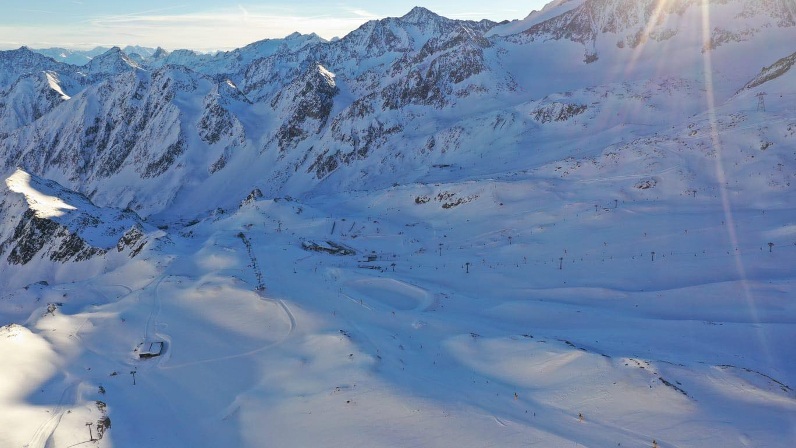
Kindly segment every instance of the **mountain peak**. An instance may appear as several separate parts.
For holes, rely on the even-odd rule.
[[[133,60],[118,46],[114,46],[102,54],[92,59],[86,66],[89,72],[96,74],[112,74],[119,73],[133,69],[137,69],[141,67]]]
[[[153,59],[161,59],[166,57],[170,54],[166,50],[161,47],[157,47],[157,48],[151,57]]]
[[[15,50],[10,50],[0,51],[0,55],[1,54],[7,55],[7,57],[12,57],[18,59],[36,59],[49,60],[51,59],[34,51],[27,46],[22,46]]]
[[[418,6],[415,6],[412,10],[401,18],[403,20],[410,23],[418,23],[436,20],[442,18],[442,17],[426,8]]]
[[[12,50],[0,51],[0,91],[2,91],[13,83],[22,76],[32,73],[46,71],[61,71],[68,70],[68,68],[49,57],[36,52],[25,46],[23,46],[18,49]]]

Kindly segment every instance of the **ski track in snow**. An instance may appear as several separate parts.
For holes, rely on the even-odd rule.
[[[71,394],[75,392],[79,382],[76,380],[66,387],[62,393],[57,406],[51,410],[51,417],[41,424],[34,433],[30,441],[24,446],[28,448],[55,448],[52,444],[50,439],[57,428],[66,411],[65,403]]]
[[[158,279],[154,287],[153,302],[151,311],[148,316],[146,323],[144,335],[145,339],[149,339],[156,335],[156,331],[154,329],[157,325],[157,318],[160,312],[162,304],[161,303],[161,298],[159,290],[162,283],[168,276],[167,274],[163,274]]]
[[[262,301],[274,304],[283,312],[289,324],[288,331],[277,341],[266,344],[258,348],[244,352],[220,357],[211,358],[179,364],[171,364],[168,362],[170,357],[163,358],[158,363],[160,369],[167,370],[181,369],[183,368],[230,360],[243,358],[258,354],[279,346],[285,343],[295,331],[297,327],[297,322],[295,316],[283,299],[271,299],[265,295],[264,284],[254,288],[254,291]],[[250,250],[249,253],[252,263],[252,269],[259,270],[259,265],[254,254]],[[159,312],[160,304],[153,310],[147,322],[148,329],[150,320],[156,319]],[[160,295],[156,285],[156,302],[159,304],[160,300]],[[262,272],[255,272],[257,279],[263,279]],[[161,338],[168,339],[166,335],[160,334],[155,335]],[[172,350],[171,344],[169,344],[168,351]]]
[[[289,329],[280,340],[267,344],[255,349],[246,352],[195,361],[179,364],[171,364],[168,362],[169,358],[164,358],[158,365],[160,369],[169,370],[182,369],[188,367],[193,367],[201,365],[249,357],[269,350],[285,343],[293,333],[297,325],[295,318],[287,305],[281,300],[274,300],[261,295],[260,299],[267,302],[276,304],[280,309],[288,318],[290,325]],[[169,346],[169,350],[173,349]]]
[[[646,178],[658,176],[662,176],[678,169],[677,167],[672,167],[656,173],[633,174],[631,175],[618,176],[587,179],[581,179],[576,182],[586,184],[605,182],[613,182],[625,180]]]

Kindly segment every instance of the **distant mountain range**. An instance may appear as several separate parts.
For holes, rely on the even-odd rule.
[[[82,66],[87,64],[94,58],[108,51],[112,48],[99,46],[89,50],[73,50],[61,48],[31,49],[35,52],[51,58],[56,61],[72,65]],[[121,50],[133,58],[142,60],[151,57],[159,50],[140,46],[126,46]]]

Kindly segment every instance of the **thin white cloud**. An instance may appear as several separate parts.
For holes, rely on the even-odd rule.
[[[240,4],[237,4],[238,8],[243,15],[244,19],[247,20],[250,15],[248,11],[244,8],[244,6]]]
[[[503,16],[503,19],[514,19],[524,14],[527,15],[531,10],[526,11],[518,9],[491,9],[489,10],[477,10],[479,11],[472,10],[465,12],[454,13],[449,15],[449,18],[453,19],[468,20],[480,20],[489,17],[496,17],[492,20],[497,20],[496,16]]]
[[[97,16],[97,18],[87,20],[89,21],[94,20],[105,20],[103,19],[112,20],[114,19],[123,20],[127,18],[144,17],[151,16],[157,13],[164,13],[170,11],[174,11],[184,9],[190,5],[183,4],[179,4],[181,5],[176,5],[160,8],[151,9],[123,14],[103,16],[104,15]]]
[[[371,20],[381,18],[375,14],[365,10],[356,8],[345,8],[345,11],[355,16],[365,18]]]
[[[56,11],[39,9],[29,9],[19,8],[15,10],[28,13],[46,14],[53,15],[60,14]]]

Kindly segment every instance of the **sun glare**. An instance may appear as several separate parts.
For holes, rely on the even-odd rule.
[[[752,321],[756,324],[760,324],[760,319],[756,301],[750,286],[746,268],[741,251],[736,249],[742,246],[737,233],[733,208],[729,194],[727,176],[724,166],[723,147],[716,111],[716,101],[713,74],[712,51],[703,51],[703,71],[705,79],[706,104],[710,128],[711,144],[716,153],[715,162],[716,181],[717,181],[728,234],[728,250],[733,256],[738,276]],[[710,42],[711,36],[711,21],[710,0],[701,0],[702,16],[702,36],[704,42]],[[760,346],[769,362],[773,360],[766,338],[762,331],[758,330],[758,338]]]
[[[653,12],[646,24],[641,35],[641,42],[635,48],[629,64],[628,71],[632,71],[638,61],[645,46],[646,42],[654,27],[660,23],[663,17],[663,14],[671,0],[660,0],[655,3]]]
[[[717,105],[712,52],[706,46],[701,56],[707,116],[710,130],[710,144],[716,153],[714,169],[727,230],[727,251],[733,255],[737,276],[742,286],[743,296],[747,302],[750,316],[754,323],[759,323],[760,319],[755,297],[749,283],[747,272],[742,253],[735,249],[741,247],[728,185],[727,174],[724,165],[723,145],[716,110]],[[658,0],[653,3],[653,10],[639,36],[631,57],[625,68],[625,75],[632,73],[639,63],[650,39],[656,28],[664,25],[674,5],[673,0]],[[703,44],[710,42],[713,27],[711,17],[711,0],[701,0],[698,6],[700,13],[700,33]],[[769,360],[773,359],[763,333],[758,335],[759,343]],[[674,58],[676,55],[663,55],[668,58]]]

